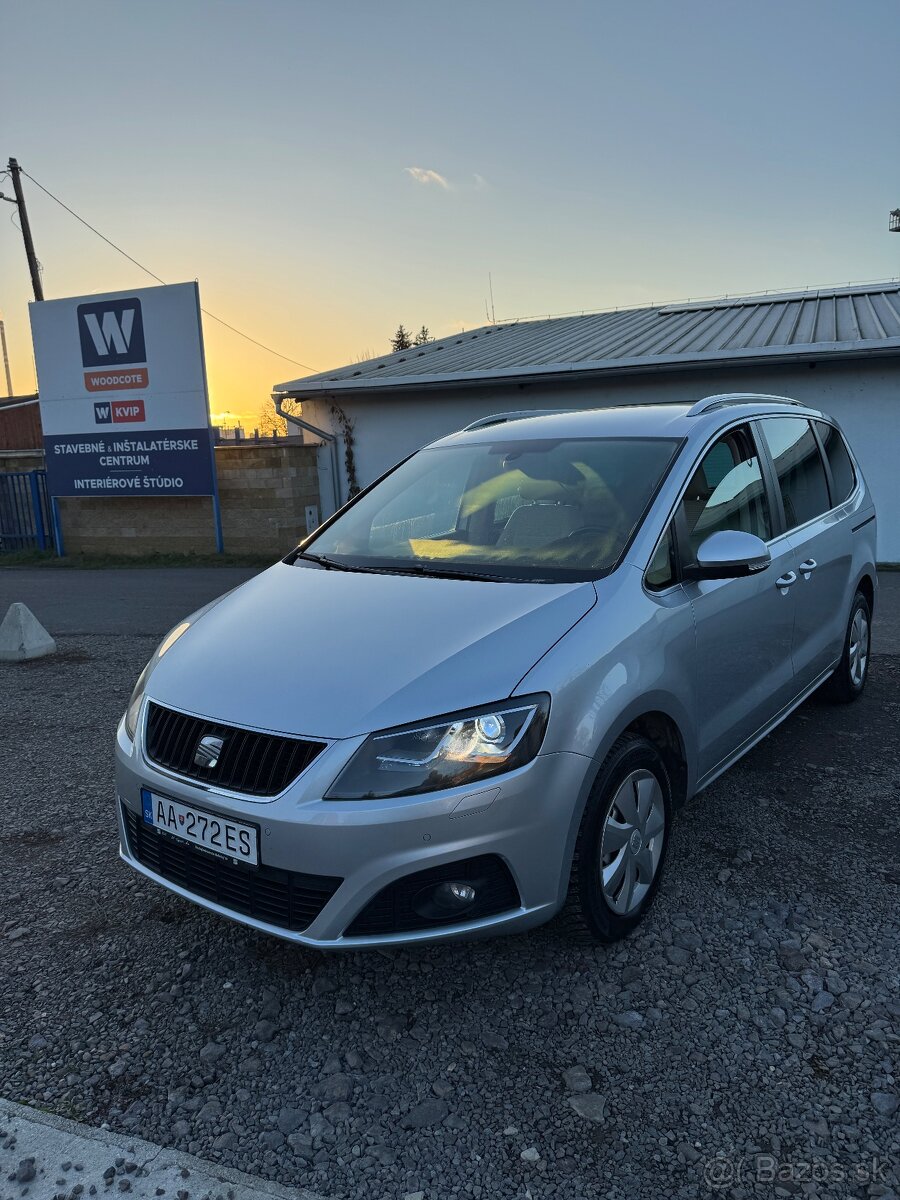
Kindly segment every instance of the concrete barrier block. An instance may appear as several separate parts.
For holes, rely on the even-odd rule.
[[[10,607],[0,627],[0,661],[23,661],[48,655],[56,652],[56,643],[28,608],[22,602],[15,602]]]

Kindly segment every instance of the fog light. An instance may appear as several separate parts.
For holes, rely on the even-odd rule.
[[[458,914],[462,915],[476,900],[476,890],[471,884],[461,881],[449,881],[424,888],[413,898],[412,907],[417,914],[428,919],[443,920]]]
[[[463,883],[451,883],[446,885],[455,901],[466,905],[475,900],[475,890],[471,885]]]

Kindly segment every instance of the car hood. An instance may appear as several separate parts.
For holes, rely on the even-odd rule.
[[[228,724],[245,725],[283,733],[334,738],[354,736],[506,698],[537,660],[595,604],[597,595],[591,583],[561,584],[498,583],[399,575],[359,573],[277,564],[208,607],[161,659],[150,677],[146,693],[157,702]]]

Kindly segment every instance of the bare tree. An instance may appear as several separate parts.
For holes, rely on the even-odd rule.
[[[289,428],[287,422],[275,409],[274,402],[270,400],[264,403],[260,408],[257,423],[258,433],[263,437],[284,437],[289,433],[296,432],[295,427]],[[285,399],[282,404],[286,411],[299,414],[300,410],[300,405],[298,401],[291,399]]]

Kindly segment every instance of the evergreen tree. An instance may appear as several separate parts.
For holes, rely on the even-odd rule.
[[[413,343],[409,333],[401,322],[391,340],[391,344],[392,352],[407,350],[411,347]]]
[[[428,344],[432,340],[428,328],[423,324],[416,336],[413,343],[414,346],[423,346]]]

